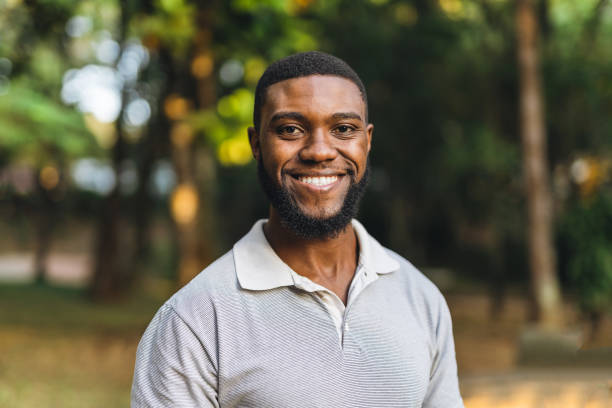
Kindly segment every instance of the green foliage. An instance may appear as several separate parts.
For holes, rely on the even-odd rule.
[[[195,129],[203,132],[208,143],[217,149],[217,157],[222,165],[246,165],[252,157],[247,138],[247,128],[252,124],[252,108],[254,101],[254,92],[246,88],[238,88],[234,92],[219,99],[215,109],[200,111],[191,116],[190,120]]]
[[[454,213],[460,213],[460,217],[472,222],[483,223],[496,223],[500,227],[508,221],[508,216],[506,204],[512,195],[517,193],[510,187],[515,174],[520,176],[520,157],[517,145],[509,142],[498,135],[493,130],[477,126],[468,126],[462,127],[456,123],[450,123],[444,131],[444,142],[440,147],[440,159],[434,164],[441,168],[444,174],[439,183],[444,192],[444,198],[453,206],[448,210]]]
[[[292,1],[288,0],[232,0],[231,3],[233,8],[239,11],[248,12],[254,12],[262,10],[272,10],[284,13],[287,13],[291,11],[291,5]]]
[[[16,160],[27,160],[44,161],[56,159],[58,155],[72,157],[78,157],[96,152],[97,148],[95,141],[84,125],[82,115],[71,109],[33,90],[32,84],[25,81],[13,81],[10,86],[8,93],[0,97],[0,147],[10,152]]]
[[[456,175],[468,171],[476,171],[491,174],[506,174],[516,169],[519,158],[517,146],[501,138],[490,129],[479,127],[472,129],[468,128],[466,133],[456,123],[445,131],[446,138],[443,148],[443,161],[448,167],[449,172]]]
[[[33,49],[31,60],[30,69],[31,73],[30,81],[37,79],[39,90],[48,89],[56,93],[59,91],[63,74],[69,68],[65,63],[62,57],[52,45],[40,43]]]
[[[157,0],[155,4],[154,12],[146,15],[142,14],[132,22],[132,31],[141,38],[152,37],[159,39],[162,45],[168,48],[172,52],[175,57],[180,58],[184,57],[190,46],[196,32],[196,24],[197,10],[195,6],[183,0]]]
[[[567,211],[562,221],[560,229],[560,236],[567,249],[569,261],[567,267],[572,286],[578,295],[581,306],[587,312],[604,312],[612,309],[612,194],[601,192],[594,197],[577,203]]]

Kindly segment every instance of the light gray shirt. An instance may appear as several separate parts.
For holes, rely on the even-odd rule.
[[[153,319],[139,344],[132,391],[132,407],[428,407],[447,408],[464,407],[459,393],[450,314],[442,296],[435,286],[407,261],[375,241],[356,220],[352,222],[361,248],[355,279],[363,279],[356,292],[354,282],[338,328],[338,317],[321,296],[324,290],[313,287],[281,260],[267,242],[262,229],[265,220],[260,220],[231,250],[207,268],[163,305]]]
[[[289,271],[292,277],[294,286],[305,291],[314,293],[321,301],[325,306],[334,322],[338,335],[338,341],[342,341],[344,331],[343,329],[346,307],[342,300],[332,291],[320,285],[290,269]],[[349,287],[347,299],[347,305],[351,304],[354,298],[358,296],[364,288],[378,278],[378,273],[369,272],[363,265],[365,257],[363,251],[360,251],[358,263],[354,276]],[[375,259],[374,262],[379,262],[382,272],[395,270],[399,268],[399,264],[392,259],[386,258]],[[358,238],[358,243],[362,240],[367,240],[368,235],[364,227],[357,221],[353,219],[352,224],[353,228]],[[260,276],[260,284],[262,283],[270,288],[276,287],[277,283],[272,276]],[[242,281],[249,279],[250,273],[246,273],[247,276],[241,277]],[[260,220],[259,222],[263,226],[265,220]],[[390,264],[387,268],[383,268],[386,263]],[[249,282],[245,282],[246,286],[249,286]]]

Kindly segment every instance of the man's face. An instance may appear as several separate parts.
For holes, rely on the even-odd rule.
[[[253,152],[260,166],[259,172],[262,183],[275,208],[288,226],[292,227],[290,218],[309,220],[310,224],[322,223],[325,228],[309,235],[332,235],[345,226],[355,214],[358,200],[365,187],[368,156],[373,128],[365,119],[365,104],[357,86],[347,79],[334,76],[313,75],[279,82],[269,87],[261,113],[261,130],[249,129],[249,135]],[[293,230],[306,237],[308,232]],[[345,225],[324,225],[340,223]],[[349,204],[355,208],[346,208]]]

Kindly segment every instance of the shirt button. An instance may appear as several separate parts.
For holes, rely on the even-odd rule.
[[[346,324],[344,325],[345,331],[349,331],[349,327],[348,323],[344,323]]]

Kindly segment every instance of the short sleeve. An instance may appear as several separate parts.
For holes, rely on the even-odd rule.
[[[170,305],[164,305],[157,313],[146,330],[138,346],[131,395],[131,408],[137,408],[170,406],[175,407],[219,407],[217,396],[217,372],[213,360],[200,340]]]
[[[428,390],[422,408],[464,408],[463,402],[459,392],[457,369],[451,319],[450,313],[447,305],[442,295],[440,293],[440,302],[438,310],[437,323],[435,327],[436,348],[430,374],[430,381]]]

